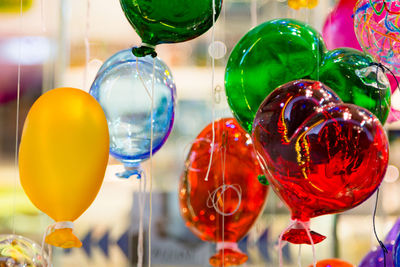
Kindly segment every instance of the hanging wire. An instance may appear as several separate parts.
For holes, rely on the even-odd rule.
[[[212,101],[211,99],[212,105],[212,133],[211,152],[208,166],[206,176],[204,180],[208,181],[209,176],[213,158],[215,143],[215,99],[214,101],[215,95],[215,60],[214,55],[211,55],[212,73],[211,81],[212,95]],[[215,40],[215,29],[216,9],[215,0],[212,0],[212,15],[213,19],[211,31],[211,44],[213,47]]]
[[[139,210],[139,228],[138,245],[137,250],[138,256],[138,260],[137,267],[142,267],[143,265],[143,216],[145,204],[146,196],[146,181],[147,181],[145,172],[141,170],[141,178],[139,178],[139,192],[138,196]]]
[[[45,7],[44,1],[46,0],[41,0],[41,21],[42,31],[45,32],[46,32],[46,25],[45,18],[44,5]]]
[[[386,247],[383,243],[379,238],[377,234],[376,227],[375,219],[376,217],[377,207],[379,199],[379,191],[380,189],[378,187],[376,194],[376,199],[373,212],[373,230],[375,237],[381,248],[383,252],[384,263],[384,267],[386,267],[386,254],[388,254],[388,251]]]
[[[90,44],[89,40],[90,22],[90,9],[91,5],[90,4],[90,0],[86,0],[87,7],[86,8],[86,16],[85,35],[84,39],[85,49],[85,65],[84,74],[83,85],[83,89],[86,89],[88,78],[89,65],[90,57]]]
[[[20,102],[21,80],[21,72],[22,50],[22,40],[20,36],[19,41],[18,50],[18,54],[17,87],[17,95],[16,112],[16,116],[15,139],[15,157],[14,161],[15,171],[14,183],[13,196],[13,211],[12,224],[13,234],[17,233],[16,232],[15,222],[16,212],[16,193],[17,189],[18,171],[18,155],[19,133],[19,122]],[[19,27],[20,35],[21,37],[23,32],[22,27],[23,27],[22,23],[23,5],[23,0],[20,0],[20,14]]]
[[[152,220],[152,193],[153,171],[153,152],[154,126],[153,122],[154,112],[154,94],[155,72],[155,62],[156,58],[154,56],[153,59],[153,63],[152,80],[151,101],[151,126],[150,153],[150,178],[149,185],[150,183],[149,194],[149,220],[148,241],[148,267],[151,267],[151,236],[152,230],[151,232]]]

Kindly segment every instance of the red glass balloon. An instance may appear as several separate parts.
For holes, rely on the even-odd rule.
[[[317,262],[316,267],[355,267],[355,266],[349,263],[339,259],[325,259],[327,260],[322,260]],[[313,265],[308,266],[311,267],[313,267]]]
[[[217,254],[210,258],[210,264],[214,266],[227,266],[244,264],[248,257],[238,249],[237,242],[244,237],[252,226],[263,209],[268,193],[268,187],[258,182],[258,175],[264,175],[255,152],[250,135],[245,132],[233,118],[226,118],[215,121],[215,144],[213,150],[212,149],[212,124],[208,125],[198,136],[192,146],[187,158],[184,172],[181,178],[179,190],[180,210],[187,227],[202,240],[217,243]],[[212,163],[209,171],[208,180],[205,180],[212,150]]]
[[[322,215],[340,212],[353,208],[367,199],[379,186],[385,173],[388,162],[388,142],[385,132],[377,118],[365,109],[351,104],[344,104],[334,92],[320,82],[305,80],[301,80],[288,83],[278,88],[269,95],[260,106],[253,124],[253,138],[257,151],[264,160],[270,174],[268,178],[274,190],[278,195],[290,208],[292,215],[292,221],[303,222],[308,226],[310,218]],[[290,230],[284,234],[283,240],[299,244],[303,243],[311,244],[308,235],[301,223],[297,223],[295,229]],[[317,243],[323,240],[323,236],[312,232],[313,242]]]

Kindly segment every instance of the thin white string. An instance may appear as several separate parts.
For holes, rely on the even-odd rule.
[[[87,2],[86,16],[85,35],[84,39],[85,49],[85,66],[83,84],[83,89],[86,89],[88,78],[89,65],[90,57],[90,45],[89,41],[90,21],[90,0],[86,0]]]
[[[150,132],[150,156],[149,161],[150,165],[149,186],[149,220],[148,243],[148,250],[149,248],[148,255],[148,266],[151,267],[151,234],[152,212],[152,191],[153,169],[153,143],[154,127],[153,123],[154,109],[154,95],[155,73],[155,63],[156,59],[154,56],[153,60],[152,81],[151,95],[150,96],[149,91],[146,85],[141,76],[138,65],[138,58],[136,58],[136,68],[138,75],[139,78],[143,86],[147,92],[151,100],[151,108],[150,125],[151,123]]]
[[[222,166],[222,171],[223,185],[225,188],[225,174],[226,158],[227,142],[226,144],[227,137],[227,135],[223,141],[223,143]],[[224,222],[225,224],[225,215],[222,215],[222,245],[224,245],[225,241],[224,230],[225,232],[225,227]],[[223,267],[225,266],[225,259],[224,254],[225,250],[223,248],[222,253],[222,262]],[[233,213],[235,213],[240,206],[241,200],[241,192],[239,193],[238,191],[239,199],[240,197],[239,203],[237,207],[234,211]],[[223,193],[222,193],[223,198],[222,201],[222,210],[224,211],[225,198],[225,194]]]
[[[41,0],[41,21],[42,31],[45,32],[46,32],[46,28],[45,15],[44,9],[45,3],[44,5],[44,0]]]
[[[209,176],[212,163],[215,144],[215,98],[215,90],[214,86],[215,82],[215,60],[214,55],[211,55],[212,73],[211,83],[212,93],[212,100],[211,98],[212,106],[212,135],[211,150],[209,162],[207,171],[205,179],[205,181],[208,181]],[[213,47],[215,40],[215,26],[216,8],[215,1],[217,0],[212,0],[212,8],[213,12],[212,14],[213,18],[213,22],[211,30],[211,44]]]
[[[15,140],[15,160],[14,158],[15,171],[13,195],[13,212],[12,223],[13,235],[16,231],[15,223],[16,211],[16,193],[17,189],[18,169],[18,154],[19,132],[19,120],[20,100],[21,78],[21,71],[22,49],[22,37],[19,38],[18,53],[18,59],[17,82],[17,94],[16,113],[16,117]],[[20,0],[20,19],[19,24],[20,37],[22,34],[22,29],[23,25],[22,21],[23,7],[23,0]]]
[[[151,94],[144,81],[142,78],[142,77],[140,73],[138,63],[139,59],[137,57],[136,60],[136,68],[138,75],[139,78],[150,100],[152,98]]]
[[[138,256],[138,260],[137,267],[142,267],[143,261],[143,216],[145,204],[146,196],[145,192],[146,188],[146,176],[145,172],[141,171],[141,177],[139,180],[139,193],[138,197],[139,209],[139,227],[138,246],[137,250]]]
[[[251,21],[252,27],[253,29],[256,25],[257,26],[258,17],[257,16],[257,0],[252,0],[251,5]]]
[[[147,247],[149,248],[148,255],[149,253],[148,267],[151,267],[151,236],[152,214],[152,191],[153,169],[153,137],[154,127],[153,123],[154,103],[154,94],[155,72],[155,62],[156,58],[153,58],[153,69],[152,80],[151,109],[151,129],[150,150],[150,178],[149,199],[149,223],[148,242],[149,246]]]
[[[299,244],[298,251],[298,266],[301,267],[301,244]]]
[[[242,190],[239,184],[231,185],[227,185],[224,183],[220,186],[212,192],[213,193],[208,192],[209,196],[207,200],[207,207],[210,208],[214,208],[216,212],[223,216],[230,216],[237,212],[237,211],[240,207],[242,199]],[[225,192],[226,192],[230,189],[231,189],[235,191],[238,197],[238,201],[237,205],[233,211],[229,213],[224,212],[224,208],[220,209],[218,204],[222,199],[222,204],[223,206],[225,196]]]

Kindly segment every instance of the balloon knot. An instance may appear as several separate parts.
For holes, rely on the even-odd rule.
[[[155,46],[144,43],[142,43],[141,46],[137,47],[133,47],[132,50],[133,55],[137,57],[144,57],[149,55],[153,57],[153,58],[157,57],[157,54],[155,50]]]

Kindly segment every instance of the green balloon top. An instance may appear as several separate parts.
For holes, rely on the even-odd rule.
[[[314,79],[323,82],[337,93],[344,102],[356,104],[370,110],[384,123],[388,114],[390,103],[390,90],[386,75],[377,75],[377,67],[373,68],[371,58],[356,50],[346,48],[327,52],[321,35],[314,29],[304,23],[290,19],[279,19],[266,22],[249,31],[237,44],[231,53],[226,69],[225,78],[225,86],[228,102],[236,118],[247,132],[251,133],[253,120],[260,104],[274,89],[288,82],[300,79]],[[375,82],[378,76],[381,82]],[[370,73],[365,69],[370,67]]]
[[[275,20],[266,22],[256,27],[246,34],[237,44],[231,54],[226,67],[225,82],[226,91],[228,102],[235,116],[241,125],[250,133],[252,129],[252,124],[256,113],[259,106],[268,94],[281,85],[288,82],[310,76],[316,70],[323,58],[325,50],[325,46],[321,36],[315,30],[300,22],[289,19],[283,20]]]
[[[173,43],[186,41],[194,38],[202,34],[212,27],[213,23],[213,1],[215,1],[215,20],[217,19],[222,7],[222,0],[203,0],[199,1],[181,0],[119,0],[125,14],[130,23],[142,39],[143,43],[153,46],[164,43]]]

